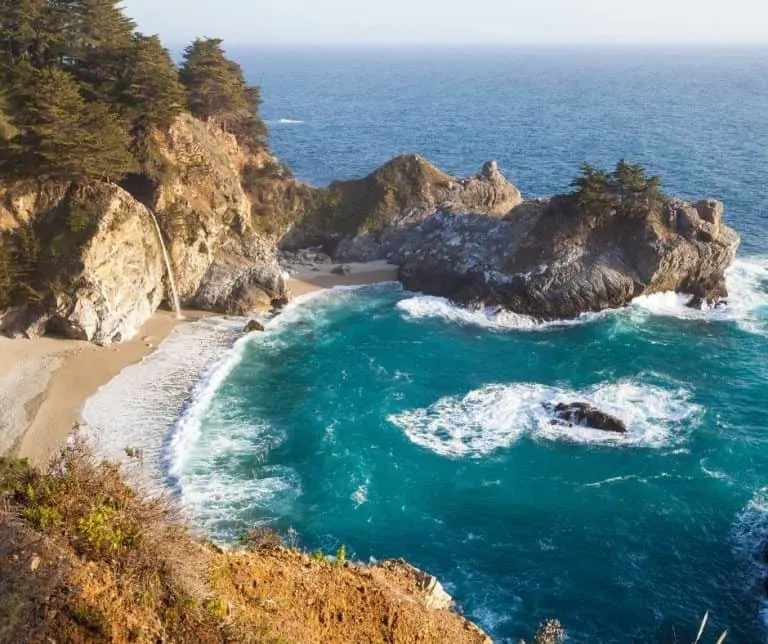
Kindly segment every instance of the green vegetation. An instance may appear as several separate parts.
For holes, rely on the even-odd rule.
[[[202,119],[214,119],[226,129],[234,134],[240,142],[249,147],[257,149],[263,146],[263,138],[266,134],[266,128],[256,114],[261,101],[258,87],[248,85],[244,78],[243,72],[239,65],[226,58],[220,39],[206,39],[196,39],[184,52],[184,62],[180,71],[180,78],[187,90],[188,98],[188,106],[193,115]]]
[[[174,170],[161,148],[167,130],[184,110],[190,109],[196,116],[234,133],[250,150],[263,148],[266,129],[258,116],[259,88],[246,84],[241,68],[226,57],[219,40],[197,40],[187,49],[183,69],[178,70],[159,38],[135,32],[135,23],[125,16],[118,0],[9,0],[0,3],[0,179],[34,183],[38,192],[65,181],[75,185],[38,204],[33,222],[0,236],[0,308],[42,301],[71,287],[71,276],[78,273],[80,252],[98,226],[100,213],[98,199],[100,182],[120,182],[129,177],[151,187]],[[189,236],[188,213],[182,204],[172,203],[165,212],[158,213],[167,233]],[[262,168],[263,177],[284,176],[282,167]]]
[[[154,133],[168,128],[187,105],[198,118],[212,119],[238,136],[241,141],[254,148],[262,146],[266,129],[256,113],[260,102],[258,87],[246,85],[241,68],[225,56],[219,40],[197,40],[187,49],[183,69],[179,72],[158,38],[135,32],[135,23],[124,15],[118,0],[9,0],[2,4],[0,19],[0,173],[17,178],[51,178],[76,181],[99,180],[118,181],[128,173],[141,172],[153,178],[163,169],[158,166]]]
[[[581,166],[580,173],[571,184],[574,190],[572,194],[580,208],[600,214],[615,212],[620,215],[633,216],[643,216],[656,206],[665,203],[667,199],[661,190],[661,179],[657,176],[647,176],[645,168],[641,165],[630,164],[625,159],[621,159],[613,172],[608,172],[586,163]]]

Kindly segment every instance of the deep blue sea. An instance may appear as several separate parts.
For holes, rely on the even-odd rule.
[[[667,192],[690,198],[714,196],[727,202],[727,221],[741,233],[744,243],[729,276],[730,306],[714,311],[691,311],[675,293],[642,298],[627,309],[560,324],[539,325],[521,316],[465,312],[439,299],[401,291],[395,284],[333,291],[293,303],[260,334],[234,341],[237,321],[209,321],[181,328],[152,358],[124,373],[89,403],[85,417],[128,442],[125,431],[144,432],[132,441],[153,446],[163,479],[179,494],[195,521],[216,539],[228,543],[254,523],[276,528],[303,547],[332,554],[342,543],[357,560],[403,557],[438,576],[466,614],[501,642],[518,642],[546,618],[558,617],[574,642],[692,642],[705,611],[711,612],[705,643],[729,629],[728,643],[766,642],[763,555],[768,529],[768,50],[582,49],[549,51],[513,49],[231,50],[262,89],[272,148],[299,178],[318,185],[366,174],[396,154],[417,151],[451,173],[470,174],[491,158],[528,197],[565,190],[583,160],[607,166],[624,156],[662,175]],[[627,438],[550,425],[543,402],[590,401],[629,423]]]

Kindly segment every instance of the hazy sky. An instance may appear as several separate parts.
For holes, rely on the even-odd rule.
[[[367,0],[126,0],[124,6],[145,33],[159,33],[170,46],[202,35],[223,37],[229,44],[384,43],[485,43],[489,44],[576,43],[768,43],[768,0],[378,0],[374,3]]]

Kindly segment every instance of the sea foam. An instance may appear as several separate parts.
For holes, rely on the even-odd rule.
[[[448,322],[472,325],[492,330],[515,330],[532,331],[581,324],[592,321],[604,315],[604,313],[587,313],[577,318],[568,320],[540,321],[530,316],[519,314],[496,307],[488,307],[476,309],[471,309],[451,303],[448,299],[440,297],[423,295],[417,295],[398,302],[397,307],[406,318],[414,320],[429,319],[441,319]]]
[[[723,303],[714,307],[705,304],[697,308],[688,307],[690,296],[669,292],[637,297],[632,303],[631,309],[648,315],[674,317],[679,319],[718,322],[731,322],[737,324],[739,328],[747,332],[762,335],[768,335],[768,257],[755,256],[736,259],[726,272],[726,282],[729,298]]]
[[[641,323],[649,316],[665,316],[691,320],[733,322],[747,332],[768,335],[768,257],[756,256],[736,259],[725,275],[729,294],[727,302],[715,307],[704,305],[698,309],[687,306],[692,296],[673,292],[665,292],[636,297],[627,309],[610,309],[595,313],[586,313],[576,318],[544,321],[496,307],[472,309],[453,304],[447,298],[419,295],[399,301],[397,306],[406,318],[416,321],[427,319],[440,319],[447,322],[476,326],[492,330],[538,331],[587,323],[613,316],[628,316],[636,322]]]
[[[144,457],[144,473],[151,487],[162,487],[164,465],[166,458],[166,443],[173,427],[185,407],[201,376],[228,349],[240,334],[242,322],[213,317],[177,327],[156,351],[139,363],[128,367],[88,399],[82,411],[83,435],[92,445],[98,455],[108,460],[123,461],[127,459],[125,452],[127,447],[140,448]]]
[[[491,384],[462,396],[445,397],[426,408],[406,411],[389,416],[388,421],[403,430],[413,443],[446,457],[481,457],[511,445],[525,435],[534,439],[625,446],[661,447],[670,443],[681,422],[699,413],[702,409],[690,401],[691,393],[683,388],[668,389],[632,381],[622,381],[577,391],[529,383]],[[629,432],[624,435],[600,431],[580,426],[569,427],[552,423],[552,415],[545,409],[544,403],[584,401],[620,418],[626,423]]]

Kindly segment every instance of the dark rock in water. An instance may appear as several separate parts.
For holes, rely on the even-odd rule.
[[[689,308],[697,310],[701,310],[705,303],[705,299],[703,297],[695,295],[690,299],[686,305]]]
[[[244,333],[261,332],[265,332],[265,327],[261,323],[256,320],[251,320],[244,326]]]
[[[288,305],[289,301],[290,301],[288,297],[283,296],[272,300],[271,304],[273,311],[278,312],[283,308]]]
[[[560,403],[556,405],[544,404],[545,408],[555,415],[554,424],[567,423],[571,425],[579,425],[602,431],[625,434],[628,430],[623,421],[611,415],[607,414],[588,404],[580,402],[568,403]]]
[[[334,267],[331,272],[337,275],[341,275],[345,276],[351,273],[352,268],[348,265],[344,264],[339,266]]]

